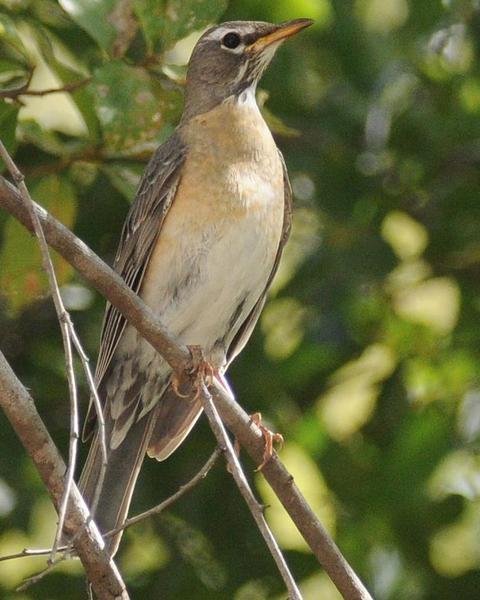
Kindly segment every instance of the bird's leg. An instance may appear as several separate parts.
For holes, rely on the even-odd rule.
[[[171,377],[171,382],[170,380],[172,390],[173,390],[176,395],[181,398],[189,398],[191,394],[185,394],[179,390],[183,382],[182,381],[182,377],[180,376],[175,372],[174,372]]]
[[[192,355],[192,360],[193,366],[190,373],[193,379],[193,387],[195,390],[194,400],[199,400],[201,393],[201,386],[203,382],[208,388],[212,383],[218,372],[205,358],[201,346],[197,345],[192,345],[187,347]]]
[[[262,416],[260,412],[250,415],[250,420],[260,429],[265,441],[265,445],[262,462],[255,471],[260,471],[271,458],[273,454],[273,447],[274,443],[278,443],[282,447],[284,443],[284,437],[279,433],[274,433],[262,424]]]
[[[195,392],[193,400],[197,400],[200,398],[202,382],[208,387],[213,383],[213,379],[219,377],[219,373],[205,358],[201,346],[197,345],[187,345],[192,358],[192,368],[186,373],[173,373],[171,379],[171,385],[173,390],[179,397],[186,398],[191,397],[192,387]],[[184,393],[179,389],[185,382],[186,377],[189,381],[189,393]]]

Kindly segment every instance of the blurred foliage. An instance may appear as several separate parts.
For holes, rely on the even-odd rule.
[[[315,17],[316,25],[282,48],[262,83],[262,101],[286,157],[296,198],[295,226],[272,296],[256,333],[230,373],[239,401],[251,412],[261,410],[272,427],[286,434],[283,457],[350,561],[378,600],[478,598],[480,587],[480,489],[478,443],[480,424],[480,201],[480,11],[476,0],[235,0],[125,0],[1,0],[0,5],[0,87],[11,96],[0,103],[0,134],[25,174],[32,195],[109,262],[113,257],[120,229],[140,174],[154,147],[169,135],[181,112],[184,66],[196,37],[208,23],[228,19],[280,20],[299,17]],[[127,533],[118,559],[135,598],[282,599],[282,584],[248,513],[224,468],[217,467],[202,484],[164,515]],[[0,216],[0,348],[31,392],[56,442],[65,451],[68,438],[68,405],[61,340],[33,239],[2,212]],[[55,518],[42,485],[8,423],[0,415],[0,554],[51,543]],[[180,450],[164,464],[146,461],[133,504],[134,513],[157,503],[194,474],[215,443],[202,420]],[[23,577],[42,568],[45,559],[31,558],[0,564],[0,598],[35,599],[84,598],[84,583],[78,562],[65,563],[22,596],[12,591]],[[267,513],[308,600],[339,597],[257,474],[258,490],[272,507]],[[104,303],[66,264],[55,259],[66,300],[90,356],[96,354]],[[68,92],[39,96],[17,95],[28,83],[34,91],[73,85]],[[83,409],[89,395],[82,379]]]

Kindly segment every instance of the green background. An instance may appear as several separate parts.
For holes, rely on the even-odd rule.
[[[479,356],[480,352],[480,170],[480,12],[474,0],[183,0],[96,0],[1,0],[0,5],[0,87],[10,98],[0,101],[0,134],[23,172],[32,195],[111,264],[120,230],[140,175],[154,147],[171,132],[181,114],[184,65],[198,32],[211,23],[229,19],[283,20],[302,16],[317,19],[314,26],[283,46],[261,84],[259,98],[287,162],[296,198],[294,230],[270,299],[253,338],[229,374],[240,403],[250,412],[261,410],[268,424],[287,438],[281,456],[357,572],[378,600],[472,599],[480,596],[480,524],[478,436],[480,428]],[[127,531],[118,560],[133,598],[278,599],[286,597],[272,561],[228,473],[219,463],[203,482],[165,514]],[[68,441],[68,399],[61,339],[34,238],[0,211],[0,348],[31,393],[58,446],[66,453]],[[56,517],[38,476],[6,419],[0,414],[0,555],[51,544]],[[146,461],[135,496],[132,514],[163,500],[193,475],[215,446],[212,436],[203,418],[180,450],[167,462]],[[244,455],[245,468],[269,508],[266,513],[307,600],[340,597]],[[12,592],[22,579],[44,567],[43,557],[0,563],[0,598],[21,600],[83,598],[86,588],[79,562],[64,563],[42,581],[22,594]],[[58,277],[78,331],[90,356],[95,360],[104,302],[68,265],[55,257]],[[11,99],[33,73],[30,89],[43,90],[87,80],[71,93]],[[89,392],[77,363],[83,413]]]

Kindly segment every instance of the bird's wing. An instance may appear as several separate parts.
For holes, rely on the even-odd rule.
[[[114,263],[114,268],[134,292],[139,292],[150,257],[159,235],[163,223],[174,198],[180,178],[181,167],[185,158],[185,146],[176,132],[163,144],[158,149],[150,161],[142,178],[134,201],[124,224],[119,245]],[[113,305],[107,303],[101,336],[100,347],[95,377],[97,390],[101,385],[126,325],[126,319]],[[85,440],[92,431],[95,420],[94,412],[90,406],[85,421],[83,437]]]
[[[278,150],[283,169],[284,193],[284,215],[282,232],[273,267],[264,289],[258,300],[240,328],[230,345],[227,352],[227,364],[230,364],[234,359],[242,350],[250,337],[257,322],[266,300],[268,290],[277,271],[284,247],[289,237],[292,225],[293,205],[292,191],[285,162],[282,153]]]

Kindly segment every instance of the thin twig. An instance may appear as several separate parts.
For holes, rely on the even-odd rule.
[[[104,539],[114,536],[129,527],[152,516],[160,513],[166,509],[205,478],[223,451],[221,447],[217,447],[207,461],[194,477],[186,483],[181,486],[175,493],[154,507],[126,520],[121,526],[109,531],[103,535]]]
[[[65,361],[69,391],[70,405],[70,432],[67,471],[65,476],[66,482],[64,494],[58,516],[57,528],[52,549],[51,555],[49,559],[50,564],[56,562],[56,553],[61,540],[70,493],[74,479],[78,451],[79,429],[78,398],[74,370],[71,340],[68,323],[70,319],[64,308],[51,262],[49,257],[48,261],[52,269],[51,286],[52,292],[56,288],[58,295],[54,302],[61,327],[64,345]]]
[[[256,499],[252,491],[220,417],[214,403],[211,395],[202,379],[199,384],[203,407],[209,421],[210,426],[216,437],[219,444],[225,447],[227,461],[234,479],[251,512],[276,564],[288,590],[290,600],[301,600],[302,596],[284,558],[280,549],[264,517],[263,508]]]
[[[30,587],[35,584],[46,576],[56,566],[61,562],[65,560],[67,556],[66,554],[62,554],[54,560],[49,562],[47,566],[43,570],[36,574],[24,580],[22,584],[16,588],[16,592],[21,592],[25,591]]]
[[[69,457],[67,471],[65,475],[66,483],[64,496],[59,511],[57,528],[49,562],[53,562],[61,539],[69,497],[74,477],[78,451],[79,427],[78,400],[72,350],[72,339],[80,356],[93,397],[96,411],[99,417],[99,422],[102,456],[102,464],[100,477],[105,474],[107,458],[103,416],[95,385],[88,364],[88,360],[75,331],[69,314],[66,310],[61,295],[50,254],[49,249],[35,205],[26,187],[23,174],[19,170],[0,140],[0,153],[12,177],[29,212],[39,244],[42,257],[42,263],[48,277],[50,289],[60,327],[63,342],[70,403],[70,426]]]
[[[89,360],[73,327],[71,328],[70,334],[83,366],[91,394],[91,401],[93,402],[97,418],[100,444],[101,454],[101,462],[100,471],[98,476],[97,487],[90,509],[92,516],[95,511],[100,493],[103,486],[103,482],[105,477],[108,459],[107,450],[105,428],[105,421],[102,406],[94,379],[90,369]]]
[[[70,83],[58,88],[50,88],[42,90],[29,90],[28,88],[31,82],[32,72],[27,82],[18,88],[7,90],[0,90],[0,98],[9,98],[14,100],[21,96],[35,96],[40,97],[51,94],[60,93],[70,93],[88,84],[93,80],[89,77]]]
[[[23,550],[13,554],[2,556],[0,556],[0,562],[21,558],[28,557],[42,556],[51,554],[52,548],[34,549],[24,548]],[[58,552],[67,550],[70,546],[64,546],[57,548]]]

